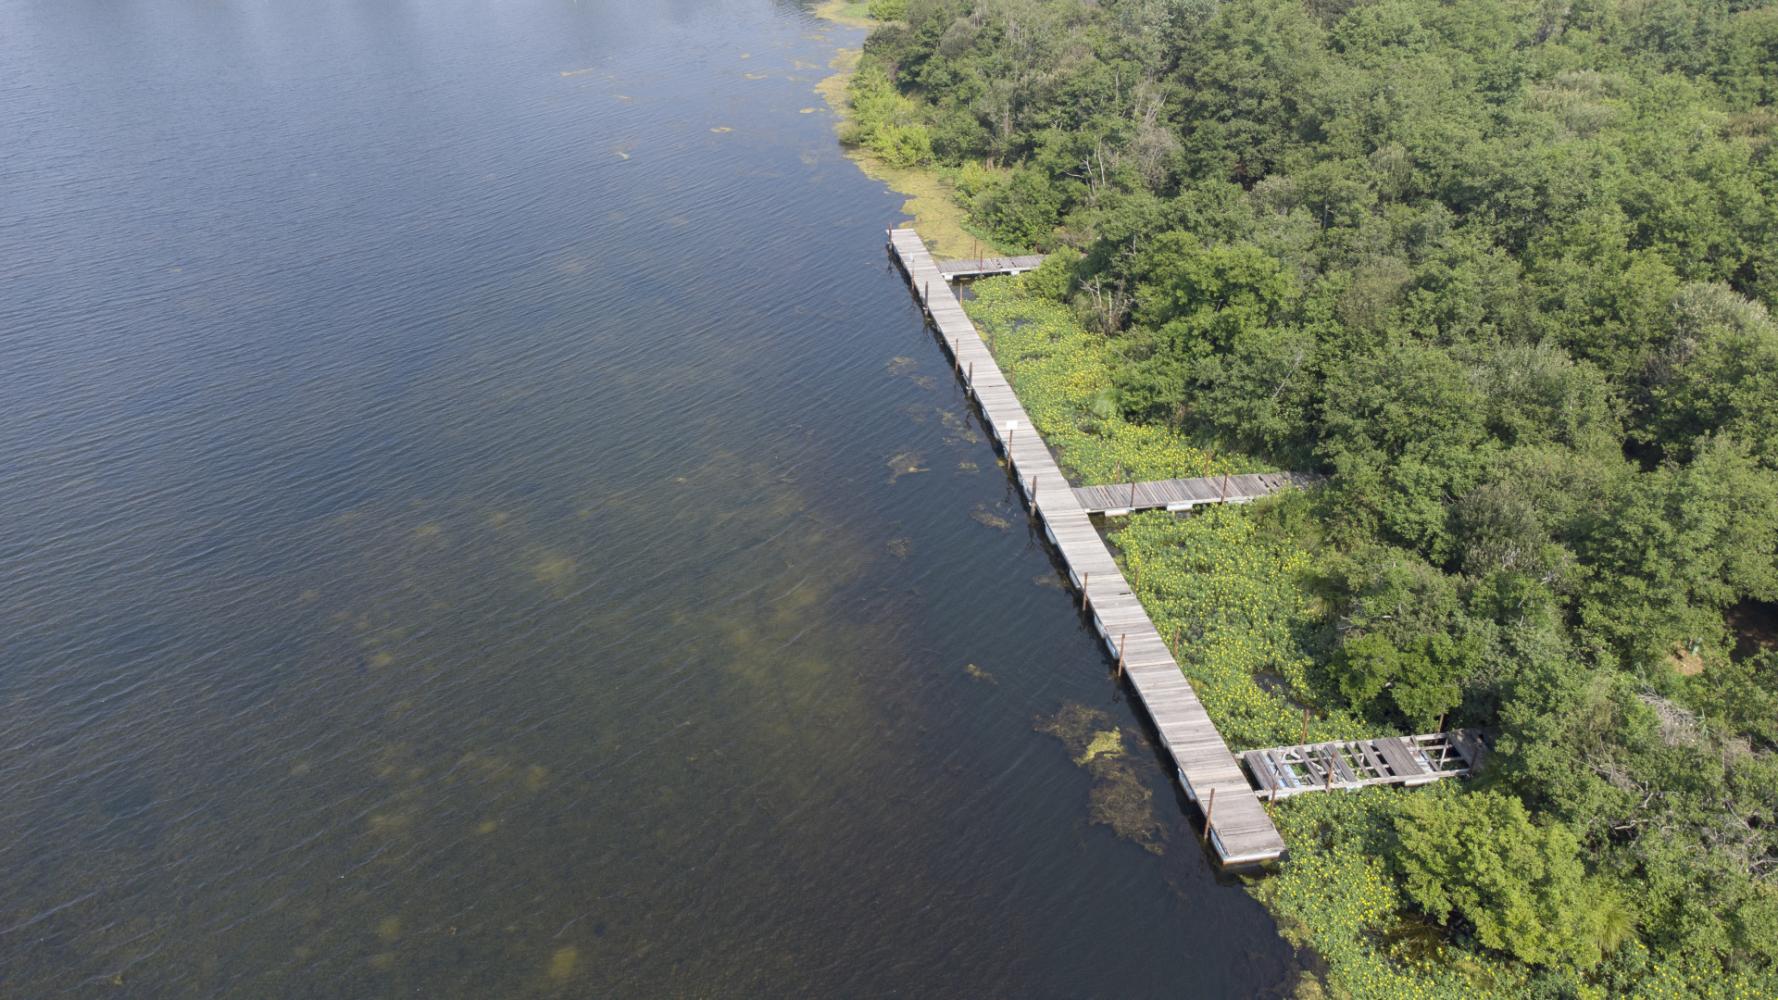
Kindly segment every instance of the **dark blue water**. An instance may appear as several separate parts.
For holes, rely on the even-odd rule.
[[[1251,996],[1288,987],[1291,957],[1260,909],[1210,872],[1130,707],[1120,699],[880,247],[899,201],[843,159],[813,86],[850,32],[766,1],[0,0],[0,969],[0,995],[174,997],[849,995]],[[1037,726],[1068,704],[1088,704],[1122,732],[1161,833],[1149,849],[1092,820],[1093,778]]]

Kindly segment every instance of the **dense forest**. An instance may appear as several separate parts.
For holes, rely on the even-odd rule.
[[[1255,512],[1225,512],[1192,527],[1134,519],[1125,552],[1188,572],[1194,552],[1246,552],[1295,594],[1254,599],[1252,621],[1290,603],[1290,654],[1254,653],[1253,670],[1285,674],[1277,700],[1371,732],[1485,726],[1497,743],[1485,773],[1459,788],[1371,793],[1278,807],[1298,866],[1343,850],[1375,870],[1387,912],[1317,918],[1314,883],[1260,890],[1334,966],[1318,987],[1356,996],[1468,990],[1548,996],[1778,994],[1778,327],[1767,311],[1778,298],[1778,3],[1711,0],[876,0],[846,137],[888,162],[941,170],[986,241],[1051,253],[1040,272],[983,298],[1029,338],[1033,366],[1057,343],[1100,368],[1102,389],[1072,403],[1076,427],[1146,427],[1212,456],[1329,474],[1326,487]]]

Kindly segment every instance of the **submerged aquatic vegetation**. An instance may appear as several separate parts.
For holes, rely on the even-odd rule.
[[[889,482],[893,485],[902,476],[926,472],[930,469],[923,464],[923,458],[920,453],[910,450],[905,450],[896,453],[886,460],[886,464],[891,471]]]
[[[985,526],[1003,531],[1011,529],[1012,523],[1009,519],[996,513],[986,505],[978,503],[970,512],[971,519]]]
[[[579,952],[577,947],[573,945],[566,945],[557,949],[552,953],[548,967],[548,977],[552,980],[564,980],[572,976],[578,964],[579,958]]]
[[[537,583],[549,589],[558,596],[563,596],[573,583],[578,571],[578,561],[571,557],[557,552],[545,552],[535,555],[529,566],[530,574]]]
[[[1121,732],[1114,728],[1096,732],[1087,746],[1076,759],[1076,763],[1084,765],[1101,757],[1116,757],[1124,755],[1124,749]]]
[[[1035,729],[1059,739],[1077,764],[1087,769],[1095,780],[1089,794],[1089,813],[1092,823],[1108,826],[1120,837],[1159,855],[1163,850],[1165,829],[1155,810],[1152,791],[1140,778],[1125,754],[1122,734],[1106,712],[1076,703],[1068,703],[1053,716],[1038,719]]]

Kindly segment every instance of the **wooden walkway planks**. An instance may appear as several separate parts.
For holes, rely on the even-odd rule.
[[[1041,255],[1008,257],[983,257],[937,262],[937,268],[951,281],[995,275],[1016,275],[1036,268],[1045,258]]]
[[[1120,516],[1140,510],[1159,509],[1178,511],[1205,504],[1249,502],[1291,486],[1303,488],[1322,482],[1322,477],[1308,473],[1276,472],[1187,479],[1180,479],[1072,488],[1078,504],[1090,514]]]
[[[1191,799],[1202,806],[1214,799],[1208,822],[1211,843],[1223,865],[1253,864],[1281,857],[1285,845],[1248,780],[1122,574],[1118,564],[1030,420],[921,239],[910,229],[889,232],[890,246],[984,416],[984,424],[1006,454],[1011,472],[1049,540],[1055,545],[1108,653],[1114,660],[1122,652],[1124,672],[1154,722],[1161,739],[1176,764],[1181,785]]]

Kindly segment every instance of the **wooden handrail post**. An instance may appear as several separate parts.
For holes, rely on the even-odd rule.
[[[1090,572],[1083,571],[1081,584],[1082,604],[1083,611],[1090,611],[1090,594],[1089,590],[1090,576]]]
[[[968,365],[968,371],[966,381],[966,385],[971,389],[973,389],[973,360]]]
[[[1172,642],[1173,650],[1173,656],[1177,659],[1179,655],[1179,651],[1181,640],[1181,626],[1176,624]]]
[[[1038,478],[1034,473],[1031,480],[1030,497],[1030,501],[1033,507],[1035,507],[1037,498]]]
[[[1136,483],[1133,479],[1130,485],[1130,492],[1129,505],[1133,512],[1136,505]]]
[[[1334,771],[1334,752],[1332,747],[1329,747],[1326,754],[1326,758],[1324,780],[1324,791],[1331,791]]]
[[[1209,792],[1205,812],[1205,824],[1203,837],[1206,844],[1211,836],[1213,821],[1213,813],[1216,788],[1212,787]]]
[[[1116,676],[1121,679],[1124,671],[1125,657],[1125,645],[1127,638],[1127,633],[1120,635],[1118,646],[1118,652],[1116,664]]]

